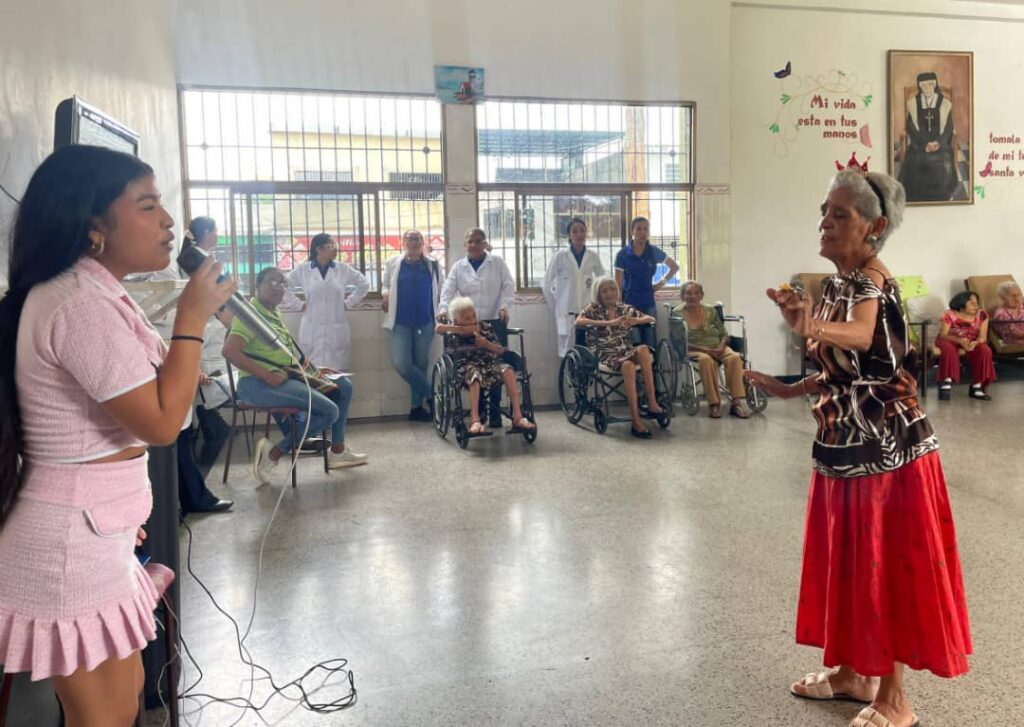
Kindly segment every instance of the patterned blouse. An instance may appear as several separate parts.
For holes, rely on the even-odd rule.
[[[996,334],[1008,344],[1024,344],[1024,307],[1017,309],[1012,309],[1000,306],[993,314],[993,325]]]
[[[616,326],[614,327],[597,327],[587,329],[586,346],[594,350],[600,364],[614,371],[619,371],[623,362],[633,357],[635,346],[631,338],[632,327]],[[614,315],[609,317],[604,306],[597,304],[590,304],[580,313],[581,317],[591,320],[611,320],[622,316],[637,318],[643,315],[639,310],[628,304],[617,302]]]
[[[848,274],[831,276],[824,283],[821,300],[814,310],[814,320],[833,322],[850,322],[855,306],[876,299],[879,307],[872,344],[869,350],[862,352],[850,351],[812,340],[808,342],[808,353],[822,369],[816,380],[821,397],[812,409],[819,426],[813,450],[815,469],[826,476],[848,478],[893,471],[938,448],[938,442],[917,397],[916,381],[908,366],[913,367],[917,353],[911,348],[896,280],[887,279],[882,290],[864,273],[856,271]]]
[[[964,320],[956,311],[948,310],[942,316],[941,322],[949,325],[949,335],[973,341],[978,339],[982,323],[988,319],[988,314],[983,310],[979,310],[973,319],[969,320]]]

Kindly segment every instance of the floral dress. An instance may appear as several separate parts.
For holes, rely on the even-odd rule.
[[[624,362],[631,359],[634,354],[635,345],[631,338],[632,327],[617,326],[609,327],[591,328],[587,330],[587,346],[595,351],[599,364],[613,371],[619,371]],[[614,315],[608,316],[605,306],[597,304],[588,305],[581,313],[581,317],[592,320],[611,320],[624,316],[632,318],[641,318],[644,314],[629,304],[617,302]]]
[[[467,348],[459,353],[458,359],[458,373],[464,389],[468,390],[474,381],[479,381],[481,386],[485,390],[489,390],[501,384],[504,371],[511,367],[500,360],[500,354],[495,354],[474,345],[474,336],[457,336],[459,346]],[[501,344],[490,323],[482,320],[478,325],[482,336],[492,343]]]

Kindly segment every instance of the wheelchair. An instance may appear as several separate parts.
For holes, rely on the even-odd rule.
[[[460,358],[475,347],[460,345],[457,336],[447,333],[444,337],[444,351],[431,371],[433,422],[437,434],[444,439],[449,430],[453,430],[459,448],[466,449],[470,439],[493,436],[493,432],[489,430],[478,434],[471,433],[466,420],[471,410],[463,405],[461,382],[458,374]],[[506,351],[501,360],[515,369],[523,417],[535,425],[534,429],[518,429],[513,426],[506,430],[505,434],[521,434],[526,442],[533,443],[538,437],[530,387],[530,375],[527,365],[523,328],[508,327],[501,319],[488,321],[503,346],[508,347],[509,335],[518,339],[518,352]],[[480,416],[485,423],[489,418],[490,395],[491,391],[481,391]],[[499,407],[500,414],[514,424],[510,401],[507,407]],[[495,385],[503,389],[503,381]]]
[[[695,360],[689,356],[685,335],[688,327],[683,317],[670,314],[672,305],[667,304],[670,325],[681,324],[685,334],[682,340],[670,337],[659,344],[658,357],[668,365],[670,361],[674,363],[674,372],[671,383],[671,389],[679,400],[683,411],[691,417],[699,413],[701,400],[705,398],[699,391],[705,384],[700,381],[699,368]],[[745,316],[725,314],[723,305],[720,301],[713,306],[729,332],[730,325],[735,329],[738,325],[740,335],[729,335],[728,346],[742,357],[744,369],[751,369],[748,346]],[[745,399],[752,413],[759,413],[765,410],[768,402],[765,394],[744,378]],[[719,366],[717,385],[724,400],[732,399],[726,385],[724,367]],[[661,344],[667,344],[663,351]]]
[[[631,417],[612,416],[609,404],[625,402],[624,380],[621,373],[600,368],[595,352],[586,345],[586,335],[589,327],[577,327],[575,345],[563,358],[559,369],[558,392],[561,409],[571,424],[577,424],[587,415],[592,416],[595,430],[603,435],[611,423],[631,423]],[[657,402],[664,413],[654,416],[647,416],[645,412],[647,405],[642,372],[637,369],[637,384],[638,404],[642,416],[655,419],[661,429],[669,428],[673,414],[672,377],[674,363],[667,369],[660,365],[656,352],[652,350],[652,364]],[[630,332],[631,341],[635,346],[641,343],[640,331],[646,326],[636,326]],[[658,343],[657,349],[661,350],[663,344],[668,345],[667,338]]]

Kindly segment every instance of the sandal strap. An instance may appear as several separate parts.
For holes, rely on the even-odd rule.
[[[807,696],[815,699],[828,700],[833,698],[834,694],[829,681],[830,672],[825,671],[807,674],[800,683],[803,687]]]
[[[894,727],[894,724],[886,717],[872,707],[866,707],[850,722],[849,727]]]

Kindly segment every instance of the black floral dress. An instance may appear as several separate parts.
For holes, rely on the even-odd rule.
[[[631,339],[632,327],[617,326],[587,329],[587,346],[593,349],[600,365],[614,371],[619,371],[624,362],[631,359],[634,354],[635,346]],[[644,314],[631,305],[618,302],[613,316],[608,316],[605,307],[598,304],[591,304],[581,312],[580,316],[590,320],[612,320],[619,317],[641,318]]]
[[[500,354],[496,354],[479,347],[474,347],[474,336],[457,336],[459,346],[472,347],[461,352],[458,358],[458,374],[463,388],[468,390],[474,381],[479,381],[483,390],[488,390],[500,384],[505,370],[511,367],[500,360]],[[478,325],[482,336],[492,343],[501,344],[489,323],[482,321]]]

